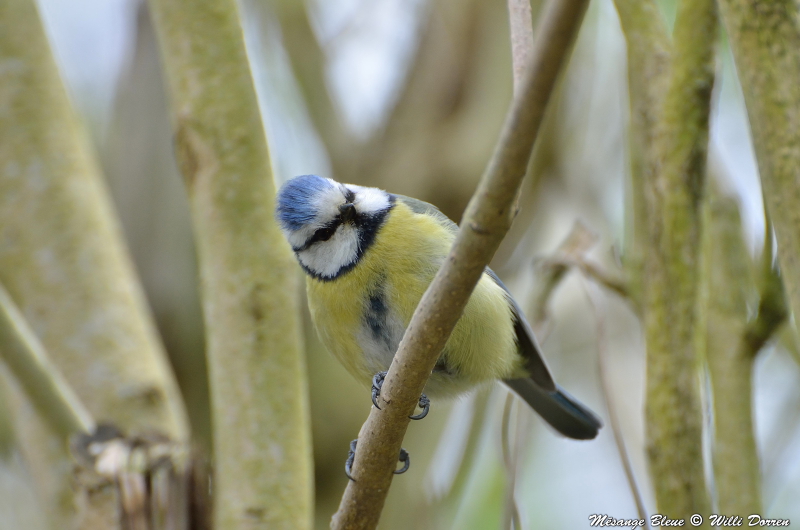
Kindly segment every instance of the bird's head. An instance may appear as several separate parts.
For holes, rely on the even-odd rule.
[[[289,180],[278,192],[276,215],[285,236],[306,272],[320,280],[330,280],[351,269],[358,261],[366,249],[370,246],[394,203],[394,197],[383,190],[339,183],[334,180],[313,175],[302,175]]]

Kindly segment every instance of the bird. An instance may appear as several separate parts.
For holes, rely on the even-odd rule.
[[[286,181],[278,191],[275,216],[306,277],[307,298],[312,319],[321,341],[350,374],[362,382],[373,381],[373,402],[385,375],[416,307],[449,252],[459,227],[430,203],[375,188],[343,183],[315,175],[301,175]],[[427,410],[426,395],[435,399],[459,396],[478,386],[500,379],[559,433],[575,440],[595,439],[603,423],[597,415],[555,383],[530,326],[508,289],[491,269],[486,267],[430,376],[419,404]]]

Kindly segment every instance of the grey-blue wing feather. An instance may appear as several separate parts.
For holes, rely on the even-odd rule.
[[[602,421],[590,410],[558,386],[554,381],[545,362],[530,326],[525,318],[524,314],[503,283],[491,269],[486,266],[486,273],[502,288],[507,292],[515,320],[515,330],[520,353],[525,359],[525,367],[531,377],[504,380],[505,384],[513,390],[553,427],[565,436],[576,439],[591,439],[595,437],[602,426]],[[432,204],[409,197],[394,195],[416,213],[432,216],[454,234],[458,232],[458,226]]]
[[[509,292],[509,298],[515,320],[515,328],[520,354],[524,357],[530,377],[503,380],[503,382],[524,400],[545,420],[561,434],[574,439],[594,439],[602,425],[602,421],[593,412],[570,395],[555,383],[547,367],[533,332],[522,311]],[[487,267],[486,272],[495,282],[507,292],[507,288],[492,270]]]
[[[434,217],[446,228],[454,234],[458,232],[458,225],[455,223],[435,206],[429,203],[413,198],[402,195],[393,194],[396,198],[408,206],[413,212]]]

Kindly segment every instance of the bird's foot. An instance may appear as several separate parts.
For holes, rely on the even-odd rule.
[[[350,480],[355,481],[351,474],[352,468],[354,461],[357,444],[357,438],[356,440],[351,441],[348,456],[345,465],[345,474]],[[410,466],[410,458],[409,454],[405,449],[401,448],[398,460],[404,464],[402,468],[394,470],[394,474],[401,474],[406,472]]]
[[[372,402],[377,409],[382,410],[378,404],[377,399],[380,394],[381,389],[387,373],[386,371],[375,373],[372,383]],[[418,405],[422,410],[419,414],[410,416],[408,417],[413,420],[420,420],[427,416],[430,409],[430,399],[423,393],[419,399]]]
[[[426,417],[430,409],[430,400],[423,392],[419,399],[418,406],[423,410],[419,414],[408,417],[413,420],[420,420]]]
[[[387,373],[386,371],[382,371],[375,374],[373,378],[372,385],[371,396],[372,394],[372,401],[374,405],[377,409],[382,410],[378,404],[377,399],[380,394],[381,389]]]

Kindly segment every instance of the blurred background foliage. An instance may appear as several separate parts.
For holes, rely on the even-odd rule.
[[[293,175],[315,173],[345,182],[379,187],[431,202],[458,221],[490,155],[513,91],[506,2],[475,0],[240,0],[243,26],[278,185]],[[45,26],[69,92],[91,132],[139,274],[186,402],[195,441],[207,450],[210,445],[208,391],[196,266],[187,200],[175,163],[158,50],[145,4],[139,0],[38,0]],[[552,255],[579,219],[599,237],[590,257],[610,270],[617,270],[629,231],[627,122],[629,113],[625,43],[612,0],[596,0],[590,5],[569,65],[551,105],[520,200],[521,213],[492,264],[533,320],[542,258]],[[503,520],[508,487],[501,448],[501,421],[507,392],[496,386],[451,404],[435,403],[428,420],[412,426],[404,444],[414,459],[409,473],[394,480],[380,528],[497,529]],[[647,477],[643,426],[644,342],[639,320],[625,301],[570,273],[553,293],[545,319],[534,323],[557,381],[607,419],[598,366],[598,348],[603,348],[611,395],[649,513],[655,505]],[[591,443],[558,438],[526,409],[513,409],[520,446],[513,464],[516,476],[515,497],[526,528],[584,528],[590,514],[605,513],[622,518],[636,518],[636,510],[610,428]],[[763,475],[764,515],[800,520],[800,372],[794,332],[788,325],[757,359],[754,385],[756,434]],[[317,528],[327,528],[347,480],[342,470],[348,446],[366,417],[370,403],[364,390],[324,351],[306,317],[306,336],[314,443]],[[739,207],[743,242],[756,262],[763,248],[764,220],[761,195],[741,92],[726,39],[721,36],[711,120],[709,170],[716,186]],[[36,528],[21,522],[36,506],[18,501],[19,520],[0,513],[0,528]],[[0,496],[26,497],[0,473]],[[659,2],[667,22],[674,22],[675,1]],[[0,452],[6,451],[8,437],[0,431]]]

